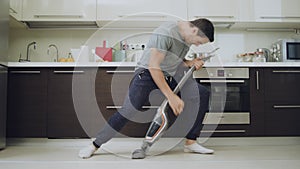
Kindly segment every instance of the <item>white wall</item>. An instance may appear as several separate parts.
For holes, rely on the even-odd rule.
[[[102,46],[102,40],[108,40],[110,45],[115,45],[122,40],[127,39],[128,43],[146,43],[151,30],[77,30],[30,30],[23,28],[11,28],[9,38],[10,39],[9,46],[9,61],[18,61],[20,53],[22,54],[22,58],[26,58],[26,50],[27,44],[33,41],[37,41],[37,49],[35,50],[30,49],[30,61],[53,61],[55,54],[52,48],[49,57],[47,54],[48,45],[55,44],[58,46],[60,57],[66,57],[70,51],[71,48],[80,48],[81,45],[87,44],[90,49],[95,48],[95,46]],[[259,48],[263,47],[270,48],[271,43],[281,38],[290,38],[294,36],[294,33],[286,32],[250,32],[238,30],[218,29],[216,32],[216,36],[214,46],[220,47],[218,53],[221,57],[223,61],[234,61],[236,60],[235,56],[240,53],[252,52]]]

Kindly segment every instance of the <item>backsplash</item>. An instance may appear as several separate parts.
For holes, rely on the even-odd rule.
[[[37,42],[37,48],[34,50],[33,48],[29,48],[30,61],[45,62],[53,61],[56,57],[56,51],[51,48],[48,55],[47,51],[50,44],[54,44],[58,47],[59,57],[67,57],[72,48],[79,48],[84,45],[88,46],[90,51],[97,46],[102,46],[104,40],[107,40],[107,46],[113,46],[118,48],[119,42],[125,40],[129,44],[137,44],[146,43],[150,35],[152,30],[130,29],[102,30],[89,29],[85,30],[30,30],[23,28],[11,28],[9,38],[9,55],[8,60],[12,62],[18,61],[21,53],[21,58],[26,58],[27,49],[27,45],[33,41]],[[223,62],[229,62],[236,61],[236,55],[240,53],[251,52],[255,51],[258,48],[270,48],[272,42],[282,38],[291,38],[296,35],[291,32],[250,32],[239,30],[217,29],[213,46],[220,47],[220,50],[217,52]],[[196,50],[208,50],[213,47],[209,45],[198,48],[192,48]]]

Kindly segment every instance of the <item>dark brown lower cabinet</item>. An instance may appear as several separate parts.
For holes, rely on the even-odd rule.
[[[266,134],[269,136],[300,136],[300,125],[299,121],[300,117],[300,108],[299,104],[298,106],[290,104],[281,104],[267,103],[266,106],[266,113],[265,115],[267,120],[266,123]]]
[[[247,131],[248,136],[261,136],[265,135],[265,93],[264,68],[250,68],[250,126]]]
[[[47,69],[43,68],[9,68],[8,87],[8,102],[7,125],[7,137],[47,137]]]
[[[0,94],[1,92],[0,99],[0,150],[4,149],[6,144],[5,137],[6,139],[6,127],[7,121],[6,123],[7,115],[7,82],[8,72],[7,67],[0,64]]]
[[[300,68],[265,68],[265,117],[266,135],[271,136],[300,136],[300,125],[299,121],[300,117]]]
[[[134,67],[119,67],[121,68],[113,67],[108,68],[99,68],[96,76],[95,85],[95,93],[97,98],[97,102],[102,115],[106,121],[122,106],[128,90],[130,82],[134,74]],[[149,127],[149,123],[141,123],[137,122],[129,121],[126,125],[120,132],[117,137],[129,136],[127,137],[144,137]]]
[[[134,74],[134,67],[80,67],[76,68],[72,67],[50,68],[19,68],[9,68],[8,78],[7,121],[7,137],[37,137],[60,138],[79,138],[94,137],[100,129],[102,129],[106,122],[123,104],[124,99],[127,93],[130,82]],[[223,124],[215,125],[207,124],[204,128],[200,136],[300,136],[300,125],[299,121],[300,117],[300,87],[300,68],[250,68],[250,124]],[[138,122],[130,121],[116,137],[144,137],[151,122]],[[145,105],[147,110],[154,115],[159,104],[157,101],[156,105]],[[176,137],[176,132],[167,133],[167,136]]]
[[[81,125],[75,110],[75,104],[79,104],[78,107],[81,106],[79,101],[75,103],[73,93],[74,95],[73,89],[74,85],[82,85],[82,91],[91,92],[85,88],[90,85],[90,75],[88,69],[60,68],[54,68],[49,70],[48,79],[48,104],[47,129],[47,133],[49,138],[75,138],[88,137]]]

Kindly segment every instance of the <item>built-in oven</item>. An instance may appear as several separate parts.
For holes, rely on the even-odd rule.
[[[250,125],[250,103],[249,72],[249,68],[204,68],[198,71],[195,71],[193,75],[199,83],[206,87],[210,92],[210,104],[209,109],[205,115],[203,122],[204,126],[202,130],[202,134],[207,135],[224,136],[237,135],[235,136],[245,135],[247,127]]]

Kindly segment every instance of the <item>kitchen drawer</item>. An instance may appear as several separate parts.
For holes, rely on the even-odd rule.
[[[300,92],[300,69],[292,68],[271,68],[269,69],[265,69],[265,99],[267,102],[272,101],[278,101],[290,103],[294,103],[294,102],[299,100]]]
[[[132,68],[99,68],[96,76],[95,83],[95,91],[97,99],[97,101],[99,105],[108,106],[121,106],[128,91],[129,85],[132,78],[134,74],[134,68],[130,67]]]
[[[206,137],[214,136],[218,137],[231,136],[246,136],[250,133],[247,133],[250,127],[250,113],[244,112],[246,113],[237,113],[233,112],[231,113],[225,112],[227,113],[206,113],[204,119],[202,123],[203,124],[203,128],[201,132],[201,136]]]
[[[250,125],[238,124],[231,125],[227,124],[222,124],[224,125],[218,124],[205,124],[202,129],[201,132],[200,137],[218,137],[239,136],[237,137],[246,136],[250,136],[249,132]]]
[[[120,133],[115,136],[118,137],[145,137],[146,133],[147,132],[150,125],[150,123],[145,123],[130,121],[124,126],[125,127],[121,129]],[[110,117],[111,116],[118,111],[115,109],[111,108],[104,111],[101,110],[103,116],[106,121],[107,122]]]
[[[300,121],[299,123],[300,115],[300,103],[298,104],[287,104],[271,103],[267,103],[266,106],[266,113],[265,111],[266,120],[265,124],[266,128],[266,135],[271,136],[300,136]]]
[[[227,113],[206,113],[203,122],[203,124],[250,124],[250,113],[229,113],[225,112]]]

